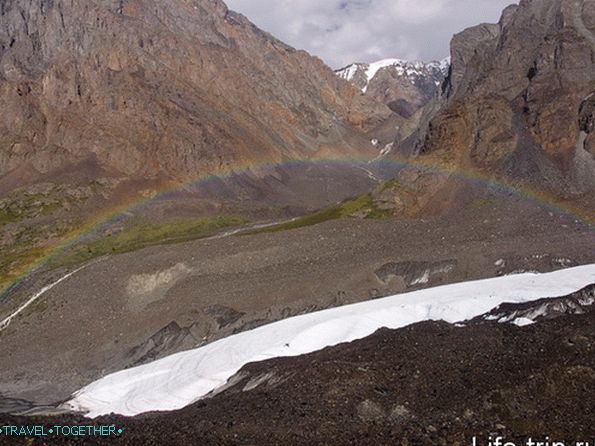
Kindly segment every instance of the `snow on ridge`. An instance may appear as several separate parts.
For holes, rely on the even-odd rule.
[[[366,72],[366,76],[369,83],[373,79],[379,70],[386,67],[393,66],[401,68],[400,73],[401,75],[404,70],[402,68],[410,64],[409,62],[399,59],[385,59],[369,64]]]
[[[393,66],[401,76],[405,74],[410,77],[415,75],[419,76],[429,69],[436,69],[444,72],[450,64],[450,56],[442,60],[426,62],[420,61],[409,61],[401,59],[385,59],[369,64],[366,70],[366,75],[369,83],[381,69]]]
[[[385,68],[393,67],[400,76],[406,75],[413,83],[416,77],[422,76],[429,71],[438,70],[446,76],[450,61],[450,56],[442,60],[426,62],[420,61],[408,61],[403,59],[393,58],[384,59],[370,63],[354,63],[336,71],[338,76],[348,81],[352,81],[360,69],[365,74],[366,83],[362,88],[363,92],[366,92],[369,85],[373,78],[377,75],[379,71]]]
[[[338,76],[348,81],[352,81],[359,67],[359,64],[355,63],[354,63],[336,72]]]
[[[427,63],[426,65],[440,70],[446,75],[451,63],[451,58],[450,56],[441,60],[433,61]]]
[[[595,264],[543,274],[528,273],[441,286],[303,315],[283,320],[228,337],[196,349],[180,353],[137,367],[111,374],[79,390],[64,407],[86,413],[90,418],[113,412],[124,415],[136,415],[147,411],[179,409],[194,402],[225,383],[246,364],[276,357],[298,356],[330,346],[366,337],[383,327],[394,329],[427,320],[443,320],[450,323],[465,321],[486,313],[505,302],[520,303],[548,297],[561,297],[577,291],[595,282]]]

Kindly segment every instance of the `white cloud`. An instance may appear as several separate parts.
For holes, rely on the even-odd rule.
[[[417,24],[421,24],[438,16],[443,9],[444,3],[442,0],[424,0],[423,2],[418,0],[397,0],[390,3],[389,16],[404,22]]]
[[[499,19],[501,11],[514,0],[226,0],[231,9],[242,13],[260,27],[294,47],[304,49],[320,57],[335,69],[356,61],[368,62],[383,58],[395,57],[426,60],[439,59],[448,55],[449,42],[453,34],[481,22],[495,22]]]

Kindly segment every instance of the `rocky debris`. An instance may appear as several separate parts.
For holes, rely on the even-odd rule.
[[[496,268],[496,275],[500,276],[504,275],[521,273],[531,271],[538,271],[549,268],[568,268],[578,266],[577,262],[571,257],[552,255],[546,252],[542,252],[526,256],[520,256],[514,253],[510,253],[497,260],[494,264]]]
[[[219,329],[224,328],[235,323],[245,315],[245,312],[240,312],[230,307],[216,304],[205,309],[205,312],[215,319]]]
[[[274,359],[245,366],[221,392],[176,412],[148,414],[133,418],[110,416],[97,419],[92,423],[113,424],[124,427],[124,434],[109,443],[127,445],[145,444],[264,445],[293,445],[312,444],[357,445],[400,444],[471,444],[473,435],[482,440],[497,434],[520,444],[530,438],[548,438],[572,444],[594,436],[590,403],[595,400],[595,354],[591,340],[595,335],[595,311],[577,315],[565,315],[525,327],[486,321],[459,327],[440,322],[426,322],[395,330],[382,329],[367,338],[299,357]],[[2,424],[89,424],[89,420],[73,415],[25,418],[2,416]],[[67,439],[41,439],[39,444],[94,444],[95,438],[71,437]],[[28,440],[20,438],[10,444],[23,444]],[[0,444],[8,444],[6,437],[0,437]]]
[[[583,145],[583,149],[592,155],[595,156],[595,104],[595,93],[591,93],[582,103],[579,110],[579,127],[581,131],[585,133]]]
[[[593,311],[593,305],[595,302],[595,285],[592,285],[570,295],[557,298],[542,299],[531,302],[519,304],[512,304],[506,303],[501,305],[490,312],[471,321],[471,322],[482,321],[497,321],[501,323],[507,323],[511,322],[519,324],[527,324],[557,318],[566,315],[570,315],[583,314],[589,311]]]
[[[130,367],[138,366],[161,358],[170,354],[174,351],[181,351],[194,348],[201,342],[193,336],[190,329],[180,327],[177,322],[173,321],[140,345],[131,349],[127,356],[129,357],[128,362]]]
[[[168,291],[180,281],[192,274],[194,271],[183,262],[178,262],[172,267],[143,274],[133,275],[129,278],[126,287],[126,292],[128,296],[128,306],[135,311],[140,311],[145,307],[166,298]]]
[[[11,223],[8,218],[12,216],[14,222],[15,221],[38,217],[42,214],[47,213],[53,209],[64,209],[67,211],[74,206],[86,200],[96,192],[95,188],[92,186],[81,187],[73,189],[66,189],[57,185],[49,183],[39,183],[30,187],[15,191],[0,200],[0,214],[3,214],[6,223]]]
[[[595,128],[595,93],[592,93],[582,102],[579,111],[579,126],[580,130],[588,134],[592,133]]]
[[[22,399],[10,398],[4,396],[0,393],[0,414],[9,413],[19,413],[30,409],[35,406],[30,402]]]
[[[44,406],[66,398],[74,391],[105,375],[130,366],[130,350],[147,343],[143,352],[153,347],[154,342],[148,340],[174,320],[183,331],[188,329],[198,345],[288,317],[327,308],[400,293],[409,290],[403,279],[379,280],[375,272],[383,265],[405,261],[434,263],[444,260],[456,260],[457,266],[451,272],[431,278],[432,283],[448,283],[485,278],[521,270],[545,272],[593,262],[595,234],[590,227],[578,224],[573,217],[549,213],[527,202],[502,198],[475,206],[469,211],[420,219],[343,219],[287,231],[202,240],[173,245],[154,246],[126,254],[106,256],[51,290],[0,333],[0,356],[11,360],[0,362],[0,387],[6,397],[22,399]],[[159,297],[148,305],[128,306],[130,278],[167,270],[180,263],[194,271],[148,297]],[[46,285],[60,278],[64,272],[59,270],[31,275],[0,309],[6,315]],[[217,321],[204,310],[219,304],[245,314],[235,322],[219,329]],[[187,348],[187,343],[162,344],[159,355],[172,354]],[[59,356],[61,361],[47,361],[48,356]]]
[[[445,182],[449,180],[449,175],[429,168],[405,168],[400,171],[396,177],[389,181],[385,182],[378,186],[370,192],[371,199],[375,207],[389,215],[399,217],[403,217],[414,216],[424,210],[430,198],[439,193],[444,186]],[[442,206],[449,206],[449,202],[445,201]]]
[[[429,262],[391,262],[384,265],[378,269],[375,273],[379,280],[386,283],[393,278],[402,279],[407,287],[418,285],[425,285],[431,283],[435,283],[435,276],[443,276],[451,272],[457,267],[457,260],[445,260],[447,261]]]

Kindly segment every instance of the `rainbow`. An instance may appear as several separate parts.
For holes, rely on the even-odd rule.
[[[26,271],[17,277],[12,283],[0,296],[0,301],[4,300],[21,285],[26,278],[43,268],[48,262],[73,246],[84,241],[103,229],[121,220],[127,214],[138,211],[148,204],[185,189],[204,187],[210,182],[230,179],[238,175],[250,173],[254,174],[270,172],[280,168],[288,169],[305,167],[311,165],[335,165],[341,167],[386,167],[396,171],[408,168],[422,169],[427,172],[442,174],[485,187],[502,194],[510,194],[532,203],[550,212],[565,216],[590,228],[595,230],[595,213],[561,201],[547,194],[533,190],[525,186],[512,184],[498,180],[478,170],[450,168],[434,161],[429,157],[421,156],[414,159],[398,160],[384,158],[372,160],[368,158],[346,157],[338,158],[326,157],[291,160],[276,162],[254,162],[221,168],[188,181],[166,186],[148,197],[133,197],[109,209],[101,211],[85,224],[62,238],[58,244],[48,248],[49,252],[27,266]]]

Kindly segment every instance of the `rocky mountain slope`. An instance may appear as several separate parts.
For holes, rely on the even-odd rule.
[[[585,308],[593,304],[593,292],[578,293],[577,298],[565,299],[561,298],[595,283],[595,265],[587,265],[542,275],[533,273],[517,274],[489,279],[477,282],[466,282],[422,290],[290,318],[235,335],[207,345],[137,367],[106,376],[76,392],[75,396],[61,407],[84,413],[93,418],[112,413],[131,416],[149,412],[178,410],[234,382],[234,376],[243,366],[267,358],[299,356],[365,337],[382,328],[397,329],[427,320],[440,320],[454,324],[461,323],[480,316],[490,320],[507,321],[520,326],[531,324],[542,314],[556,313],[556,306],[563,312],[583,313]],[[432,269],[438,274],[448,272],[448,267],[438,265],[429,267],[414,283],[422,283],[429,279]],[[557,299],[548,306],[542,298],[546,294]],[[484,314],[497,307],[497,314]],[[395,274],[403,274],[401,270],[394,268]],[[148,388],[153,389],[150,396],[145,392]]]
[[[450,59],[445,59],[441,61],[425,62],[411,62],[399,59],[386,59],[369,64],[363,63],[355,63],[336,71],[338,76],[352,83],[368,95],[380,102],[387,104],[394,112],[405,118],[409,118],[421,107],[433,98],[448,73]]]
[[[321,60],[288,46],[254,26],[246,18],[229,10],[221,0],[100,0],[86,1],[46,0],[8,0],[0,3],[0,101],[4,109],[0,118],[0,252],[0,290],[66,236],[115,209],[172,191],[164,198],[135,211],[152,219],[181,219],[224,214],[240,214],[251,219],[284,218],[324,206],[365,191],[375,182],[366,172],[349,164],[324,164],[319,161],[329,158],[352,159],[378,154],[363,131],[381,122],[391,111],[339,79]]]
[[[221,0],[95,0],[90,2],[3,0],[0,12],[0,97],[4,106],[0,128],[0,178],[5,190],[48,174],[75,170],[72,166],[86,166],[86,176],[91,179],[113,176],[130,178],[183,180],[219,170],[233,170],[240,166],[307,158],[339,151],[357,151],[361,144],[358,131],[386,116],[386,111],[334,77],[332,72],[318,59],[286,45],[255,27],[245,17],[228,10]]]
[[[593,2],[582,0],[526,0],[506,8],[498,24],[483,24],[466,30],[454,37],[451,46],[452,65],[441,95],[428,109],[414,152],[445,159],[459,171],[478,171],[487,176],[526,186],[567,199],[587,201],[593,209],[592,192],[595,185],[595,173],[593,123],[593,101],[595,89],[595,6]]]

